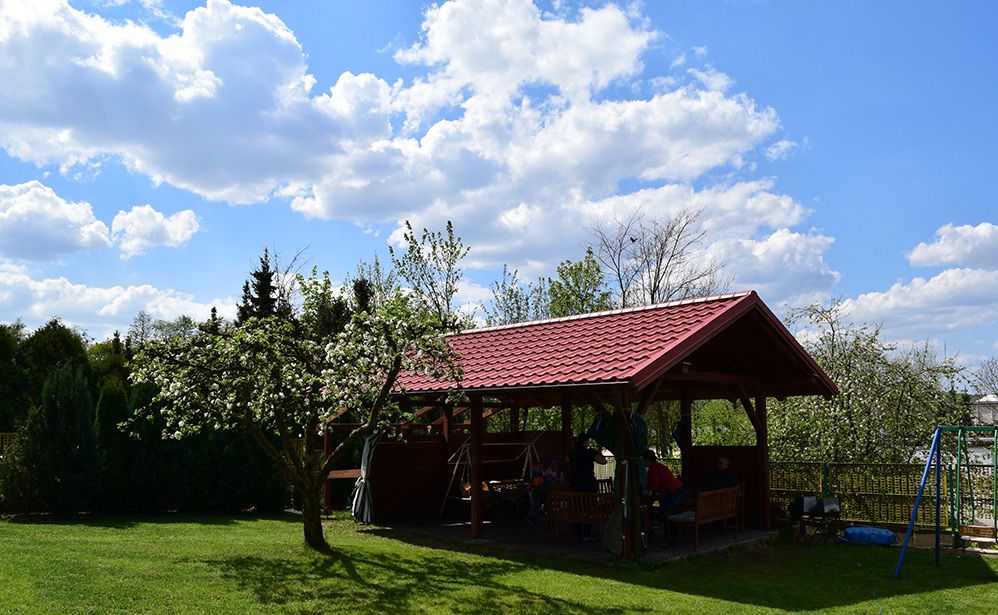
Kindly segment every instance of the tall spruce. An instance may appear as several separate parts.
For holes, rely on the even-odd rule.
[[[253,317],[261,318],[278,314],[280,305],[280,294],[274,279],[277,272],[272,266],[269,250],[265,248],[258,268],[250,273],[250,279],[244,282],[242,301],[237,310],[236,324],[240,325]]]

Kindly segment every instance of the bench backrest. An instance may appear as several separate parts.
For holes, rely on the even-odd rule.
[[[710,491],[702,491],[697,494],[695,516],[698,523],[706,523],[717,520],[727,519],[737,515],[740,487],[734,487]]]
[[[553,490],[548,493],[548,500],[547,505],[549,513],[555,519],[562,519],[579,522],[602,522],[609,518],[616,504],[615,497],[612,493],[579,492],[560,490]]]

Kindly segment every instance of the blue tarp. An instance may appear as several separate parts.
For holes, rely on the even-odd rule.
[[[842,543],[851,544],[878,545],[892,545],[897,542],[895,533],[887,529],[861,526],[845,528],[839,539]]]

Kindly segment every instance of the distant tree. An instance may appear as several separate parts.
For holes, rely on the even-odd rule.
[[[16,422],[26,417],[28,406],[26,384],[22,366],[19,360],[19,347],[24,339],[24,324],[18,321],[12,324],[0,324],[0,431],[10,432],[14,430]]]
[[[278,316],[287,318],[291,316],[290,292],[291,288],[280,283],[281,279],[287,279],[289,271],[281,271],[276,259],[272,262],[269,250],[265,248],[258,268],[251,272],[250,279],[245,282],[243,288],[242,301],[237,308],[236,324],[240,325],[252,317],[263,318],[269,316]],[[290,265],[292,269],[297,259],[297,255]]]
[[[984,360],[974,372],[972,381],[978,394],[982,396],[992,395],[993,396],[998,396],[998,357],[993,357]]]
[[[140,346],[155,337],[155,330],[154,326],[155,322],[152,316],[144,310],[141,310],[134,318],[128,329],[127,340],[131,346]]]
[[[224,321],[218,315],[216,307],[211,308],[210,316],[208,320],[200,325],[199,326],[200,329],[205,332],[215,334],[219,333],[224,325]]]
[[[65,325],[58,319],[54,318],[33,332],[18,345],[18,362],[22,369],[29,405],[37,405],[41,403],[42,388],[47,380],[57,371],[65,365],[74,370],[78,368],[84,370],[84,375],[89,366],[84,339],[76,332]]]
[[[0,491],[3,495],[2,507],[9,512],[46,511],[56,514],[71,514],[90,509],[93,502],[95,467],[93,440],[93,405],[82,367],[66,364],[54,371],[45,382],[41,397],[41,405],[30,411],[18,431],[14,454],[5,457],[0,467]]]
[[[393,267],[383,267],[376,255],[372,261],[359,263],[354,276],[348,276],[343,286],[353,287],[353,280],[363,280],[368,287],[368,299],[366,304],[358,299],[358,302],[373,308],[379,306],[393,297],[400,289],[398,278],[398,273]]]
[[[830,306],[814,305],[793,312],[790,324],[803,323],[811,332],[804,340],[805,347],[840,390],[840,394],[830,399],[796,397],[773,401],[769,410],[769,438],[773,457],[781,459],[809,459],[832,462],[906,463],[911,461],[919,448],[926,446],[936,424],[961,424],[968,419],[969,409],[962,397],[953,393],[954,383],[962,369],[950,358],[941,359],[926,345],[903,349],[884,341],[878,326],[850,323],[843,320],[840,305],[836,303]]]
[[[300,275],[298,282],[303,291],[304,305],[301,318],[305,328],[313,333],[313,337],[319,341],[328,340],[344,329],[352,315],[350,303],[343,295],[334,292],[328,273],[324,272],[319,278],[317,269],[313,268],[310,279]],[[352,282],[355,302],[362,311],[370,309],[371,297],[370,285],[361,277]]]
[[[459,262],[468,254],[469,249],[455,233],[451,221],[447,222],[445,232],[423,230],[418,239],[411,225],[407,220],[404,233],[405,249],[401,254],[390,248],[392,263],[397,274],[414,292],[414,297],[442,323],[460,321],[454,301],[463,272]]]
[[[639,210],[624,220],[613,219],[608,222],[598,222],[590,230],[595,243],[595,257],[602,266],[613,288],[618,306],[627,307],[653,304],[667,301],[714,294],[724,289],[729,282],[722,276],[723,264],[713,260],[704,261],[702,257],[706,234],[702,226],[703,210],[685,210],[663,220],[647,217]]]
[[[170,338],[175,337],[188,338],[193,335],[198,325],[190,316],[182,315],[172,320],[156,320],[153,324],[153,332],[155,337],[160,338]]]
[[[127,358],[124,345],[121,341],[119,331],[114,331],[112,339],[91,344],[87,348],[88,359],[96,386],[100,389],[108,382],[112,380],[127,388],[128,378]]]
[[[504,265],[501,279],[492,283],[491,288],[493,297],[490,305],[485,308],[487,325],[502,325],[546,318],[550,316],[550,301],[547,291],[547,283],[542,277],[535,283],[524,285],[519,282],[517,269],[510,271],[508,267]]]
[[[607,288],[601,268],[591,249],[588,249],[582,260],[575,262],[567,260],[557,266],[557,277],[548,281],[549,311],[551,317],[562,317],[612,309],[611,293]]]
[[[133,457],[134,447],[126,432],[118,426],[128,418],[128,401],[124,383],[115,379],[109,379],[101,389],[97,405],[94,429],[95,435],[95,445],[99,479],[99,495],[98,508],[105,511],[114,511],[127,507],[130,502],[130,467]]]

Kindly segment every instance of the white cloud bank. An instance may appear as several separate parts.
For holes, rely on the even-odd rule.
[[[67,253],[94,248],[111,246],[107,225],[95,218],[91,205],[85,202],[70,202],[63,199],[50,188],[37,181],[31,181],[15,185],[0,185],[0,256],[13,258],[34,259],[49,258]]]
[[[0,4],[0,80],[10,86],[0,89],[0,144],[10,155],[41,165],[55,164],[67,170],[81,164],[116,160],[131,170],[215,200],[249,204],[278,196],[306,216],[368,223],[403,220],[438,228],[449,218],[473,248],[472,267],[493,268],[503,263],[548,274],[554,262],[580,253],[587,238],[584,229],[598,215],[623,215],[646,200],[651,213],[668,213],[688,204],[704,206],[704,222],[716,244],[710,248],[732,264],[736,287],[759,283],[775,293],[814,293],[837,278],[822,256],[832,239],[793,229],[808,213],[793,199],[774,190],[774,180],[748,178],[755,157],[785,153],[789,145],[762,150],[781,127],[776,111],[732,90],[734,80],[709,65],[674,67],[675,75],[648,75],[644,61],[662,35],[631,9],[612,4],[548,15],[528,0],[457,0],[427,9],[419,41],[397,52],[394,59],[423,71],[410,82],[388,83],[375,75],[344,72],[327,91],[317,91],[301,45],[278,16],[216,0],[186,13],[175,34],[163,37],[140,23],[113,23],[55,0]],[[141,253],[154,240],[170,246],[194,228],[195,218],[170,218],[134,227],[123,222],[111,231],[126,256]],[[768,262],[781,262],[794,286],[766,279],[759,268]],[[635,93],[645,81],[661,85],[647,97]],[[692,49],[689,62],[702,62],[705,50]]]
[[[193,210],[185,210],[167,217],[148,205],[134,206],[129,212],[119,211],[112,223],[112,238],[122,251],[122,258],[128,258],[145,252],[150,248],[158,246],[179,247],[185,244],[199,229],[199,223]]]
[[[47,260],[60,255],[117,245],[121,250],[122,258],[130,258],[157,246],[179,247],[185,244],[200,228],[194,211],[186,210],[167,216],[148,205],[135,206],[129,212],[119,211],[112,222],[110,233],[106,224],[95,218],[91,204],[86,202],[70,202],[62,198],[51,188],[36,180],[14,185],[0,185],[0,257],[34,260]]]
[[[986,221],[976,226],[947,224],[938,229],[934,242],[921,242],[907,255],[911,266],[958,266],[944,269],[932,277],[915,277],[908,282],[898,281],[885,291],[863,293],[842,303],[845,313],[853,319],[859,321],[884,323],[885,332],[894,339],[923,339],[946,332],[984,330],[998,323],[998,227]]]
[[[907,255],[909,262],[915,266],[962,265],[998,269],[998,226],[988,222],[983,222],[975,226],[968,225],[954,226],[948,223],[936,231],[936,239],[931,243],[922,242]]]
[[[170,289],[162,289],[147,285],[96,287],[73,283],[63,277],[36,279],[26,267],[0,261],[0,313],[21,315],[29,326],[36,326],[57,315],[68,323],[82,327],[99,339],[107,336],[115,329],[127,324],[140,311],[144,310],[155,318],[172,319],[185,314],[199,320],[207,320],[212,306],[216,306],[220,315],[230,318],[234,316],[236,300],[230,297],[214,299],[206,303],[198,302],[192,295]]]

